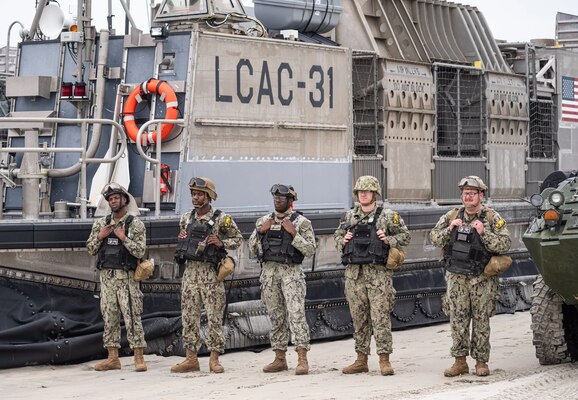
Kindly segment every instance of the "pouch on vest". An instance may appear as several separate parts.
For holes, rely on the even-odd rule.
[[[204,241],[210,234],[217,218],[221,214],[221,210],[215,210],[213,216],[206,224],[196,223],[194,219],[196,210],[193,209],[191,215],[191,219],[186,228],[187,237],[183,238],[178,238],[177,241],[174,257],[175,262],[180,265],[185,264],[187,260],[195,258],[194,255],[202,255],[206,245],[205,245]],[[199,240],[190,240],[195,238]]]
[[[141,281],[147,279],[153,274],[155,266],[154,264],[154,260],[152,259],[146,259],[142,261],[137,265],[134,275],[134,280],[137,281]]]
[[[281,247],[283,239],[283,232],[280,225],[276,226],[272,226],[267,233],[267,241],[263,245],[263,251],[264,253],[271,248],[276,248]]]
[[[445,269],[450,272],[454,273],[474,276],[478,276],[483,272],[486,265],[494,253],[489,252],[482,243],[481,239],[476,230],[469,226],[461,226],[454,230],[451,234],[449,243],[444,249]]]
[[[262,236],[261,241],[263,254],[260,259],[263,261],[271,261],[283,263],[301,264],[303,262],[304,256],[301,252],[292,245],[293,238],[282,226],[277,224],[271,226],[269,230]],[[293,223],[301,213],[299,211],[295,211],[291,216],[289,220]],[[270,218],[274,218],[273,214]]]
[[[369,224],[360,224],[355,227],[353,232],[353,236],[350,240],[350,242],[354,241],[355,247],[352,245],[345,245],[343,249],[343,260],[349,260],[344,263],[348,265],[355,251],[357,257],[365,257],[369,256],[369,246],[371,243],[371,233]]]
[[[98,252],[97,265],[97,269],[112,269],[135,270],[138,262],[138,259],[130,254],[118,237],[113,232],[104,239]],[[130,215],[124,220],[124,226],[128,237],[128,235],[130,226],[135,216]],[[108,215],[105,220],[105,224],[109,225],[112,219],[112,215]]]
[[[177,243],[174,258],[176,263],[180,265],[184,264],[186,263],[186,259],[185,254],[188,254],[186,253],[193,250],[189,249],[190,245],[188,238],[189,237],[186,237],[182,239],[181,238],[177,239]]]
[[[118,237],[113,233],[103,240],[103,245],[99,254],[101,257],[101,261],[104,267],[108,267],[109,268],[113,267],[120,268],[123,262],[123,247],[122,243]]]
[[[502,273],[506,271],[511,265],[513,261],[511,257],[504,255],[497,255],[491,257],[489,261],[484,270],[484,274],[490,276],[494,276]]]
[[[458,261],[469,261],[470,257],[471,244],[472,240],[472,228],[469,226],[461,226],[457,228],[457,232],[456,239],[453,245],[452,254],[452,258]]]
[[[353,236],[343,248],[342,253],[342,265],[357,264],[378,264],[385,265],[388,259],[389,249],[389,245],[385,244],[377,235],[377,231],[375,225],[375,221],[381,213],[382,210],[380,206],[376,212],[375,216],[370,219],[367,224],[357,224],[352,229]]]
[[[402,265],[405,259],[405,254],[404,250],[393,247],[390,247],[388,254],[388,258],[386,264],[386,268],[390,269],[394,269]]]
[[[221,282],[222,281],[228,276],[232,274],[234,270],[236,264],[234,259],[233,258],[229,256],[225,256],[221,261],[219,264],[216,278],[217,282]]]

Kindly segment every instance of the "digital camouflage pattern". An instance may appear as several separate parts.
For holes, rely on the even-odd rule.
[[[353,192],[355,196],[358,191],[371,191],[376,193],[381,196],[381,187],[378,181],[374,176],[366,175],[367,176],[362,176],[358,178],[354,187]]]
[[[146,348],[146,344],[144,332],[141,320],[141,316],[143,311],[143,295],[140,289],[139,282],[134,280],[134,271],[128,271],[109,269],[104,269],[100,271],[100,279],[101,287],[100,294],[101,300],[100,305],[104,323],[103,343],[105,348],[115,347],[120,348],[121,335],[120,320],[121,312],[123,316],[127,333],[127,338],[131,348]]]
[[[468,227],[476,220],[482,220],[484,227],[484,234],[481,238],[482,242],[489,251],[501,254],[509,250],[511,245],[511,238],[504,219],[494,210],[484,206],[475,216],[469,216],[464,212],[464,222]],[[433,245],[442,248],[449,242],[450,237],[450,233],[448,229],[451,222],[450,218],[458,215],[457,209],[449,211],[442,216],[430,233],[430,239]],[[491,223],[487,220],[488,215],[492,215],[492,219]],[[481,214],[485,214],[486,218],[481,218]]]
[[[478,276],[469,276],[446,272],[447,292],[443,299],[444,311],[449,317],[453,344],[451,350],[451,355],[457,357],[470,355],[478,361],[488,362],[490,353],[490,318],[495,312],[496,302],[499,298],[498,285],[499,281],[497,276],[490,277],[482,273]],[[483,220],[484,228],[484,234],[481,238],[483,243],[490,252],[501,253],[506,252],[511,247],[511,239],[505,222],[497,212],[484,206],[475,216],[469,216],[464,212],[464,223],[469,226],[477,219]],[[450,235],[448,228],[453,218],[458,215],[454,209],[443,215],[430,233],[430,239],[435,246],[443,248],[449,241]],[[472,325],[471,340],[470,339],[470,321]],[[492,221],[487,220],[488,215],[492,215]],[[481,219],[482,214],[487,218]]]
[[[287,264],[270,261],[265,261],[263,267],[260,278],[261,288],[261,298],[267,308],[272,327],[270,334],[270,341],[273,350],[286,350],[292,333],[291,340],[296,350],[299,348],[310,349],[310,334],[305,315],[305,303],[306,287],[305,276],[301,265]],[[313,229],[310,221],[300,214],[293,222],[297,232],[291,244],[308,258],[314,255],[316,246]],[[265,221],[270,218],[272,214],[268,214],[257,220],[256,227],[249,240],[249,250],[253,256],[262,252],[261,243],[258,233]],[[282,220],[275,216],[275,222],[273,226],[281,224]],[[290,218],[292,213],[288,213],[284,218]]]
[[[376,229],[380,229],[386,234],[390,247],[394,247],[401,248],[409,244],[411,237],[410,233],[401,216],[396,212],[387,208],[383,208],[381,214],[376,221]],[[348,230],[347,227],[351,228],[357,224],[366,223],[374,215],[377,207],[367,215],[362,211],[360,206],[356,205],[353,209],[349,210],[342,216],[339,226],[334,234],[334,239],[338,250],[341,254],[343,247],[343,238]]]
[[[125,324],[129,344],[131,348],[145,348],[146,344],[141,319],[141,315],[143,311],[143,296],[138,282],[134,280],[134,271],[126,271],[119,269],[102,269],[100,273],[100,306],[104,323],[103,343],[105,348],[120,348],[121,336],[120,317],[122,313]],[[139,259],[144,257],[146,249],[146,233],[144,223],[135,216],[126,233],[127,238],[122,245],[134,256]],[[86,247],[90,255],[97,255],[102,242],[97,237],[99,232],[106,224],[106,217],[103,217],[94,222]],[[127,213],[118,221],[111,219],[111,223],[116,226],[124,223],[129,214]]]
[[[382,265],[368,264],[364,265],[348,265],[345,272],[345,293],[348,303],[354,327],[353,337],[355,342],[355,351],[364,354],[369,354],[372,332],[375,340],[377,354],[391,354],[393,350],[393,345],[390,314],[395,304],[395,291],[392,281],[393,272]]]
[[[216,269],[208,263],[199,261],[187,260],[186,266],[181,283],[181,306],[183,333],[183,341],[185,348],[197,353],[202,345],[202,340],[200,331],[201,319],[201,309],[204,305],[208,322],[208,328],[206,340],[207,350],[223,353],[225,349],[225,342],[222,324],[225,305],[225,291],[224,282],[216,282]],[[224,244],[225,249],[231,250],[239,247],[242,242],[242,235],[233,219],[225,213],[221,213],[217,219],[213,228],[213,232]],[[186,230],[187,225],[191,222],[192,212],[190,211],[181,216],[180,223],[180,230]],[[206,214],[200,217],[195,213],[195,218],[198,223],[208,223],[215,211],[212,207]]]
[[[498,276],[489,277],[483,274],[477,277],[473,277],[454,273],[446,272],[447,292],[443,299],[443,310],[450,319],[452,342],[450,354],[454,357],[466,356],[470,354],[472,358],[482,362],[488,362],[490,354],[490,317],[495,314],[496,302],[500,297],[498,289]],[[472,326],[471,341],[470,337],[470,321]]]
[[[126,233],[127,239],[123,242],[123,246],[135,257],[138,259],[144,257],[146,250],[146,232],[145,227],[142,221],[135,216],[129,227],[129,231]],[[102,217],[95,221],[92,227],[91,233],[86,243],[87,251],[93,256],[97,255],[102,242],[98,240],[97,236],[100,231],[106,224],[106,217]],[[111,224],[118,225],[124,224],[129,215],[127,212],[118,222],[111,219]]]
[[[347,265],[345,272],[345,293],[348,303],[354,327],[355,350],[360,353],[369,354],[370,348],[371,334],[375,338],[377,354],[391,354],[393,349],[390,314],[395,304],[395,291],[392,280],[393,272],[387,269],[384,264],[365,264],[361,265]],[[403,220],[398,213],[388,209],[384,209],[376,222],[376,229],[381,229],[386,235],[391,247],[400,247],[410,244],[410,233]],[[346,227],[351,227],[358,223],[366,223],[371,217],[375,215],[376,209],[367,214],[363,213],[360,206],[356,205],[353,209],[346,212],[342,218],[339,227],[334,233],[337,249],[341,252],[343,248],[343,238],[347,231]]]

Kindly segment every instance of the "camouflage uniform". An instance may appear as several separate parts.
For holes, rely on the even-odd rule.
[[[488,362],[490,353],[490,317],[495,314],[496,302],[499,297],[498,284],[500,279],[496,276],[489,277],[483,273],[478,276],[473,276],[458,274],[446,271],[447,292],[443,300],[445,313],[449,316],[453,343],[450,354],[454,357],[462,357],[471,354],[472,358],[482,362]],[[487,250],[497,253],[503,253],[510,249],[511,239],[505,223],[498,213],[492,210],[493,216],[491,223],[487,219],[489,209],[484,206],[476,215],[470,216],[464,212],[464,225],[469,226],[478,219],[484,223],[484,234],[480,237]],[[449,226],[452,218],[456,218],[454,209],[443,215],[430,233],[430,239],[435,246],[443,248],[450,240]],[[470,342],[470,320],[472,324],[471,338]],[[482,214],[487,217],[482,219]]]
[[[310,347],[309,343],[310,339],[309,328],[305,316],[305,305],[306,285],[304,273],[300,264],[290,264],[271,261],[265,261],[263,267],[260,278],[261,286],[261,297],[267,308],[272,327],[270,334],[271,349],[286,351],[290,339],[289,332],[293,334],[292,341],[296,349],[303,348],[309,351]],[[291,244],[305,256],[310,257],[314,255],[316,246],[313,229],[310,221],[300,214],[293,222],[297,232]],[[257,220],[256,227],[249,240],[249,248],[252,254],[262,254],[261,238],[258,232],[266,221],[270,218],[271,213]],[[276,215],[273,224],[279,226],[284,218],[290,218],[292,212],[280,220]]]
[[[222,325],[225,305],[225,291],[224,282],[216,282],[216,270],[210,263],[199,261],[187,260],[182,280],[181,299],[183,334],[183,342],[185,348],[197,353],[202,345],[200,330],[201,308],[204,304],[208,322],[208,331],[206,341],[208,350],[224,354],[225,342]],[[226,249],[234,249],[240,246],[242,242],[242,236],[235,222],[226,213],[221,213],[216,220],[213,232],[223,243]],[[209,222],[215,212],[212,207],[205,215],[199,216],[195,214],[196,222],[205,224]],[[184,231],[191,221],[192,212],[188,211],[180,218],[180,229]]]
[[[393,272],[380,264],[352,264],[346,266],[345,275],[345,293],[349,306],[354,328],[355,349],[357,353],[369,354],[370,348],[371,334],[373,333],[376,343],[377,354],[392,354],[392,340],[390,315],[395,303],[395,291],[392,280]],[[383,209],[376,222],[376,229],[380,229],[386,234],[390,247],[402,247],[410,243],[410,233],[403,220],[398,214],[390,209]],[[341,252],[343,248],[343,239],[347,231],[346,227],[361,223],[365,223],[376,214],[377,207],[366,215],[358,204],[352,210],[348,210],[342,218],[339,226],[334,235],[338,250]]]
[[[131,348],[146,348],[146,343],[141,318],[143,310],[143,296],[138,282],[134,280],[134,271],[127,271],[120,269],[101,269],[100,274],[100,282],[101,286],[100,293],[100,305],[104,323],[104,331],[103,340],[105,348],[120,348],[121,335],[120,320],[121,312],[125,323],[128,341]],[[122,244],[135,258],[140,259],[145,255],[146,247],[146,233],[144,223],[139,219],[134,217],[126,234],[127,238]],[[97,237],[100,231],[106,224],[106,217],[102,217],[94,223],[88,240],[86,244],[89,254],[97,255],[102,243]],[[124,223],[129,214],[127,213],[118,221],[111,220],[115,227]]]

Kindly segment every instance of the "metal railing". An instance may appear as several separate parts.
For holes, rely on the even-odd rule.
[[[175,125],[179,125],[184,126],[184,119],[178,119],[174,120],[170,119],[154,119],[146,122],[140,127],[136,137],[136,147],[140,155],[146,160],[155,165],[155,172],[157,179],[154,179],[155,216],[160,216],[160,179],[158,179],[161,174],[161,154],[162,156],[161,146],[162,124],[169,123]],[[142,136],[148,126],[153,124],[157,124],[155,143],[156,144],[155,153],[157,158],[153,158],[144,153],[142,146]]]
[[[79,161],[81,165],[80,178],[80,214],[81,218],[87,218],[87,199],[86,176],[86,165],[90,163],[114,163],[122,156],[126,148],[126,135],[123,126],[119,123],[115,121],[107,119],[92,119],[88,118],[80,119],[58,118],[37,118],[16,117],[12,118],[0,118],[0,125],[5,124],[11,125],[19,123],[24,124],[39,123],[81,125],[81,132],[88,132],[87,127],[88,124],[98,124],[111,125],[116,127],[116,134],[121,143],[121,148],[116,151],[117,141],[112,142],[115,148],[110,150],[110,154],[117,152],[115,156],[108,158],[87,158],[87,134],[81,135],[82,147],[8,147],[0,148],[0,152],[21,153],[51,153],[74,152],[80,152],[81,154]],[[6,176],[20,178],[18,169],[6,171],[0,171],[6,173]],[[38,176],[32,176],[28,174],[21,179],[40,179],[44,175],[39,173]],[[31,131],[39,130],[39,127],[27,127],[23,124],[19,129]],[[46,174],[50,177],[50,171],[56,171],[60,169],[54,169],[46,170]]]

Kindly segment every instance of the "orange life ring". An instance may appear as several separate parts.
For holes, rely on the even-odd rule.
[[[155,93],[160,96],[160,99],[165,102],[166,108],[164,119],[177,119],[178,115],[178,99],[172,87],[166,81],[162,81],[155,79],[150,79],[134,88],[124,103],[123,112],[123,120],[126,131],[133,142],[136,142],[137,135],[139,128],[136,124],[134,115],[136,107],[142,101],[144,96],[150,93]],[[142,145],[148,145],[156,142],[157,132],[155,131],[150,132],[146,131],[141,135]],[[167,137],[175,124],[163,124],[161,134],[161,141]]]

